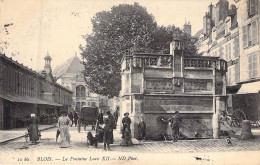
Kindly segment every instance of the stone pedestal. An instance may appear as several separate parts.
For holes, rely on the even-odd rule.
[[[218,139],[219,137],[219,120],[218,122],[219,117],[219,113],[215,113],[214,115],[213,113],[212,119],[212,123],[213,133],[213,137],[214,139]]]
[[[243,120],[242,123],[242,128],[241,139],[248,139],[252,138],[253,134],[252,136],[251,127],[251,125],[249,120]]]
[[[213,107],[214,111],[214,113],[212,117],[212,121],[213,133],[213,138],[215,139],[219,138],[219,119],[221,111],[226,111],[226,103],[227,97],[225,96],[215,96],[215,99],[213,99],[213,101],[215,100],[215,103]]]

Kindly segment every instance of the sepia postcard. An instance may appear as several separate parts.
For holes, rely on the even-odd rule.
[[[260,164],[260,18],[260,0],[86,0],[0,0],[0,164],[160,164],[164,165],[173,164],[179,165],[208,164],[227,165],[232,164]]]

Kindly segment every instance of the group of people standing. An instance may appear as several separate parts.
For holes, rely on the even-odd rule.
[[[104,117],[102,111],[100,111],[98,116],[97,120],[100,125],[104,124],[103,130],[103,134],[104,148],[105,150],[109,149],[110,151],[110,144],[113,144],[114,140],[113,130],[116,129],[118,119],[119,115],[119,110],[117,109],[114,113],[114,115],[109,111],[106,112],[107,116],[106,118],[102,118]],[[72,126],[74,121],[76,127],[78,123],[76,122],[80,119],[79,118],[76,112],[72,116],[72,113],[69,113],[69,115],[65,115],[68,113],[66,111],[62,111],[61,113],[61,117],[59,117],[57,125],[58,128],[56,136],[56,142],[59,135],[60,136],[61,144],[61,148],[66,148],[69,146],[70,140],[69,126]]]
[[[110,111],[106,111],[107,117],[104,118],[102,111],[100,111],[97,120],[98,125],[103,125],[102,131],[103,129],[102,137],[104,144],[104,150],[110,150],[110,144],[114,144],[114,137],[113,130],[116,129],[119,115],[118,108],[113,115]],[[58,131],[57,129],[56,142],[59,135],[60,136],[61,144],[61,148],[66,148],[69,146],[71,137],[69,131],[69,127],[73,125],[73,120],[71,120],[71,112],[68,116],[66,111],[62,111],[57,123]],[[180,132],[179,133],[179,128],[182,121],[182,118],[177,110],[173,115],[173,116],[168,119],[161,118],[160,120],[168,125],[167,133],[174,142],[178,140]],[[30,120],[28,120],[28,136],[30,137],[30,141],[34,142],[34,143],[38,141],[41,135],[38,126],[38,121],[36,118],[35,114],[32,114]],[[126,143],[131,142],[131,131],[130,127],[131,123],[131,119],[129,118],[129,114],[130,113],[126,112],[122,121],[122,138]],[[235,133],[227,122],[227,116],[223,110],[219,119],[220,125],[220,130],[228,133],[228,137],[231,138],[231,134]],[[140,140],[145,140],[146,136],[146,124],[143,117],[141,117],[141,121],[138,125],[138,128]],[[77,114],[73,116],[75,127],[78,123],[74,121],[78,118]]]

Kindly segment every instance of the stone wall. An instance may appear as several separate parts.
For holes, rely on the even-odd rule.
[[[186,114],[180,113],[180,115],[183,119],[180,125],[180,132],[185,136],[188,138],[194,138],[195,136],[195,132],[197,132],[201,138],[212,138],[212,114]],[[154,138],[158,135],[162,133],[166,133],[168,125],[158,120],[159,117],[163,117],[165,119],[169,119],[174,114],[156,114],[150,113],[152,114],[146,114],[144,118],[145,121],[147,125],[147,138]]]
[[[212,97],[190,97],[164,96],[138,95],[133,95],[132,99],[124,100],[122,105],[122,109],[129,109],[123,113],[129,112],[132,123],[132,136],[138,139],[139,135],[138,130],[138,125],[141,120],[142,116],[147,125],[147,138],[156,138],[159,134],[167,132],[168,125],[159,120],[160,116],[166,119],[172,117],[173,113],[178,110],[183,118],[180,128],[180,132],[188,138],[194,138],[196,132],[203,138],[212,138],[212,116],[213,112],[212,105]]]

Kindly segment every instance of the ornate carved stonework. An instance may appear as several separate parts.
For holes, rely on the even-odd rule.
[[[212,64],[212,60],[198,59],[185,59],[184,62],[184,66],[187,67],[196,67],[209,68],[213,66],[211,66]]]
[[[134,59],[133,57],[133,66],[136,67],[141,67],[142,66],[141,63],[141,58],[139,58],[135,57]]]
[[[172,56],[164,56],[166,55],[158,56],[157,55],[154,57],[150,57],[144,58],[144,65],[147,66],[151,66],[166,67],[171,67],[172,65]]]
[[[160,92],[172,90],[173,88],[173,87],[172,83],[170,79],[166,80],[146,80],[146,89],[150,91],[159,91],[157,92],[161,91]]]
[[[179,77],[174,77],[173,80],[173,85],[177,87],[180,87],[183,83],[183,78]]]
[[[194,91],[198,90],[199,91],[204,90],[204,91],[208,90],[207,87],[207,83],[206,81],[202,81],[194,80],[196,81],[187,80],[189,81],[185,81],[185,90],[193,90],[191,91],[195,90]]]

